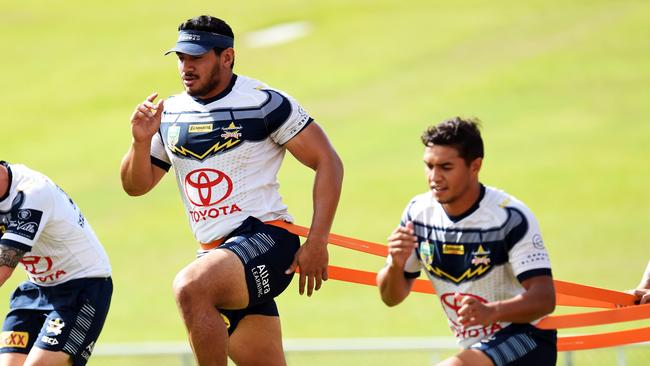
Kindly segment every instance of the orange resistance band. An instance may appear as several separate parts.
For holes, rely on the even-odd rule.
[[[554,280],[557,295],[556,305],[601,308],[610,309],[586,313],[548,316],[537,324],[540,329],[559,329],[616,323],[650,318],[650,305],[632,306],[634,299],[632,295],[616,291],[557,280]],[[558,351],[568,351],[609,347],[641,342],[650,340],[650,327],[606,333],[558,337]],[[387,246],[334,234],[329,234],[329,243],[355,250],[384,257],[387,255]],[[334,266],[328,266],[328,278],[349,282],[373,286],[376,285],[376,273]],[[430,282],[419,278],[413,284],[412,291],[430,294],[436,294]],[[305,237],[309,234],[309,228],[283,222],[273,224],[284,228],[297,235]],[[619,308],[621,305],[630,307]]]
[[[634,298],[632,295],[616,291],[577,284],[558,280],[554,280],[557,296],[557,304],[564,306],[590,307],[601,308],[614,308],[618,305],[628,306],[634,304]],[[330,234],[328,240],[329,243],[354,250],[383,257],[385,258],[388,254],[387,246],[375,243],[335,234]],[[272,224],[276,226],[281,227],[299,236],[307,237],[310,228],[275,220]],[[434,293],[427,281],[421,280],[417,280],[414,286],[413,290],[417,292]],[[344,281],[354,282],[353,277],[361,274],[350,272],[345,277]],[[374,285],[374,276],[371,283]]]

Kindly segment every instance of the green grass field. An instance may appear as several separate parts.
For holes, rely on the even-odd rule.
[[[646,1],[466,1],[458,4],[440,1],[235,1],[227,2],[117,1],[107,2],[26,0],[19,2],[0,1],[0,30],[3,42],[0,133],[0,159],[24,163],[49,175],[75,199],[107,248],[114,270],[115,291],[110,315],[100,342],[184,341],[185,333],[174,305],[170,286],[176,272],[194,258],[195,244],[171,174],[149,195],[131,199],[120,189],[119,163],[130,142],[129,116],[137,103],[154,90],[166,97],[181,90],[174,56],[161,56],[175,41],[177,24],[203,12],[225,18],[235,29],[237,57],[235,71],[264,81],[295,96],[328,133],[347,167],[343,193],[333,230],[337,233],[382,243],[398,221],[404,205],[414,195],[427,189],[423,175],[419,135],[426,126],[457,115],[481,117],[487,150],[481,181],[502,188],[524,201],[537,215],[558,279],[620,290],[635,286],[649,258],[650,192],[645,186],[650,178],[650,126],[645,119],[650,113],[650,4]],[[279,299],[285,337],[358,337],[449,336],[446,322],[435,297],[415,294],[395,309],[383,306],[374,288],[332,281],[312,298],[298,296],[296,282]],[[288,155],[280,175],[282,196],[300,225],[311,222],[311,173]],[[237,41],[246,32],[289,21],[307,21],[313,30],[306,38],[270,48],[251,48]],[[375,355],[340,355],[289,356],[290,365],[392,365],[399,361]],[[330,264],[378,271],[383,259],[332,247]],[[585,351],[577,365],[614,365],[613,351]],[[6,310],[9,293],[24,276],[20,269],[0,290],[0,313]],[[427,359],[416,355],[399,357],[401,364],[425,364]],[[641,365],[650,363],[650,350],[643,350],[630,363]],[[120,359],[105,364],[139,365],[142,360]],[[597,329],[616,329],[647,325],[647,321]],[[583,329],[560,334],[594,331]]]

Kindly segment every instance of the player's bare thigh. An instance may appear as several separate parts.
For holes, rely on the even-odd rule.
[[[232,251],[225,249],[217,249],[192,262],[178,273],[174,281],[174,287],[177,297],[185,295],[192,296],[200,295],[203,300],[210,302],[213,306],[226,309],[239,309],[247,306],[249,301],[247,285],[242,262]]]
[[[493,366],[491,359],[485,354],[481,351],[473,349],[466,349],[458,354],[447,359],[436,365],[439,366]]]
[[[230,337],[229,342],[229,357],[239,366],[286,366],[286,361],[284,355],[281,336],[281,328],[279,316],[255,315],[248,315],[241,320],[236,329]]]
[[[13,353],[4,353],[0,355],[0,366],[68,366],[72,365],[72,359],[67,353],[59,351],[60,352],[54,352],[41,349],[37,347],[33,347],[29,354]]]

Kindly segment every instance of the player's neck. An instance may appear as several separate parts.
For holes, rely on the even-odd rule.
[[[447,215],[452,218],[463,217],[478,204],[478,202],[481,197],[482,187],[481,189],[481,185],[478,181],[471,184],[465,192],[459,197],[452,202],[448,203],[442,204],[443,209]]]
[[[199,99],[204,100],[209,100],[217,98],[221,96],[225,92],[230,90],[232,81],[234,76],[233,70],[230,70],[224,74],[226,75],[221,75],[219,82],[208,94],[198,97]]]

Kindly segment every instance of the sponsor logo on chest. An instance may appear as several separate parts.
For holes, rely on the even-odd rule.
[[[184,180],[183,185],[185,196],[189,202],[194,206],[189,212],[189,216],[193,222],[205,221],[209,219],[215,219],[241,211],[236,202],[230,203],[224,203],[231,195],[234,189],[232,179],[225,173],[219,170],[208,168],[203,168],[194,170],[187,174]]]

